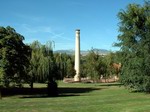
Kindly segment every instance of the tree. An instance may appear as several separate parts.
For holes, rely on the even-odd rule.
[[[26,71],[25,71],[29,64],[29,60],[28,60],[30,56],[31,51],[30,47],[26,45],[23,43],[24,37],[15,31],[16,30],[12,28],[8,26],[9,27],[3,28],[5,27],[0,27],[0,74],[1,74],[0,76],[3,77],[3,84],[8,87],[10,82],[14,82],[20,85],[22,80],[25,80],[26,78]]]
[[[66,76],[70,77],[74,77],[75,75],[74,63],[71,58],[71,57],[67,59],[66,64],[67,68],[66,69]]]
[[[33,88],[33,82],[37,81],[38,82],[45,82],[51,80],[51,78],[56,78],[57,72],[56,66],[53,54],[52,43],[53,42],[47,42],[46,45],[42,45],[40,42],[36,41],[34,41],[30,46],[32,49],[32,55],[31,55],[29,71],[28,73],[30,77],[31,88]]]
[[[81,77],[85,78],[89,76],[87,76],[87,71],[86,58],[88,56],[81,56],[80,65],[80,70],[81,74],[80,72]]]
[[[66,75],[66,64],[67,54],[62,53],[64,54],[60,53],[55,53],[54,56],[57,67],[58,75],[59,75],[59,79],[62,80]]]
[[[54,56],[58,71],[58,76],[60,80],[61,78],[61,80],[65,77],[73,77],[75,74],[74,65],[74,61],[72,56],[65,53],[55,53]]]
[[[104,56],[103,60],[104,66],[103,64],[104,70],[105,71],[102,78],[104,78],[105,79],[105,83],[107,78],[108,79],[111,75],[112,77],[113,72],[112,74],[112,70],[111,66],[113,62],[114,64],[114,57],[113,53],[111,53],[109,54],[105,56]]]
[[[103,76],[106,78],[113,77],[116,81],[116,77],[118,79],[120,76],[119,77],[121,69],[121,64],[120,55],[119,51],[115,52],[111,52],[107,55],[104,57],[104,61],[106,68],[106,74]]]
[[[104,67],[103,69],[104,65],[102,64],[104,64],[102,60],[103,60],[101,56],[97,53],[97,50],[96,52],[93,48],[88,54],[86,57],[86,63],[85,61],[86,66],[86,70],[83,72],[87,72],[87,76],[89,76],[92,80],[96,82],[98,79],[99,81],[99,79],[102,74],[104,74]]]
[[[37,70],[41,70],[39,68],[40,63],[39,59],[40,60],[42,55],[40,51],[41,44],[37,41],[34,41],[30,46],[32,50],[31,55],[30,61],[30,65],[28,69],[29,80],[28,80],[30,83],[31,88],[33,88],[33,81],[34,83],[36,79],[36,75],[37,75],[39,71]]]
[[[36,82],[47,82],[48,91],[48,95],[51,96],[57,96],[57,83],[55,82],[58,78],[58,71],[54,57],[53,50],[53,43],[50,41],[48,42],[44,45],[43,45],[39,42],[38,41],[34,41],[30,46],[32,49],[32,53],[30,61],[30,66],[28,71],[29,71],[28,73],[30,77],[30,85],[32,89],[33,87],[33,83]]]
[[[143,6],[136,4],[129,4],[126,10],[123,10],[119,12],[118,16],[120,20],[119,28],[120,34],[118,37],[118,40],[121,41],[115,45],[119,46],[121,49],[121,55],[122,65],[121,82],[126,86],[132,89],[137,89],[135,90],[150,92],[150,1],[147,1]]]
[[[2,90],[1,90],[3,86],[3,77],[4,73],[2,72],[4,72],[2,68],[0,68],[0,99],[2,99]]]

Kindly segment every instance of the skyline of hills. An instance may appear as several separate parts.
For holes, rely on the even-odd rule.
[[[67,50],[57,50],[53,52],[56,53],[65,53],[70,55],[74,55],[75,54],[75,50],[69,49],[71,50],[67,49],[69,50],[65,49]],[[110,53],[111,51],[104,49],[93,49],[95,53],[96,52],[100,55],[106,55]],[[83,55],[83,56],[88,54],[90,50],[81,50],[80,53],[81,51],[81,55]]]

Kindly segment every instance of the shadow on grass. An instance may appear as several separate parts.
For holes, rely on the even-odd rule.
[[[31,94],[31,96],[35,95],[35,96],[39,95],[43,96],[47,95],[47,91],[48,93],[47,88],[32,88],[34,89],[28,88],[3,88],[2,91],[2,96],[5,97],[18,95],[25,96],[30,96]]]
[[[67,88],[62,87],[60,89],[59,87],[59,92],[60,96],[79,96],[83,94],[81,93],[87,93],[97,90],[101,90],[101,88],[87,88],[77,87],[79,88],[71,87],[65,87]]]
[[[26,88],[3,88],[2,91],[2,96],[5,97],[14,96],[19,95],[20,98],[46,98],[50,96],[47,95],[48,91],[47,88],[32,88],[34,89]],[[84,88],[78,87],[80,88],[70,87],[61,87],[59,88],[58,89],[58,96],[56,97],[60,97],[75,96],[79,96],[83,93],[92,92],[90,91],[98,90],[102,90],[99,88]]]
[[[99,86],[122,86],[124,84],[118,83],[103,83]]]

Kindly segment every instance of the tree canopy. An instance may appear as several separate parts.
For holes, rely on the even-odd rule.
[[[143,5],[133,4],[129,4],[126,10],[123,10],[119,12],[118,16],[120,20],[119,27],[120,34],[118,37],[119,43],[115,44],[121,48],[121,53],[120,51],[122,63],[123,66],[122,67],[121,82],[126,86],[130,88],[135,89],[141,91],[149,91],[150,93],[150,2],[144,2],[146,3],[142,6]]]
[[[11,81],[12,83],[15,79],[15,82],[20,83],[22,79],[25,79],[26,77],[26,68],[28,67],[29,63],[29,59],[31,51],[30,47],[26,45],[23,43],[24,37],[15,31],[16,30],[12,28],[8,26],[9,27],[3,28],[5,27],[0,27],[0,76],[1,80],[4,79],[3,82],[7,87]]]

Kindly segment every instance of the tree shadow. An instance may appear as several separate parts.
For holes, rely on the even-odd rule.
[[[100,86],[122,86],[124,84],[118,83],[101,83]]]
[[[21,98],[46,98],[51,97],[46,93],[48,93],[48,89],[46,88],[32,88],[34,89],[26,88],[3,88],[2,91],[2,96],[4,97],[17,96],[17,95]],[[56,97],[62,97],[73,96],[77,96],[84,95],[81,93],[86,93],[97,90],[101,90],[101,88],[90,88],[78,87],[80,88],[76,87],[59,87],[58,90],[58,96]]]
[[[3,97],[14,96],[18,95],[25,96],[34,96],[35,95],[36,96],[41,95],[42,96],[46,96],[48,92],[47,89],[48,88],[32,88],[34,89],[28,88],[3,88],[2,91],[2,95]]]
[[[59,88],[59,95],[60,97],[64,96],[62,97],[67,96],[79,96],[84,95],[81,93],[87,93],[97,90],[101,90],[101,88],[89,88],[77,87],[79,88],[73,87],[63,87]]]
[[[150,94],[150,91],[139,90],[135,89],[131,88],[133,89],[129,88],[131,89],[127,88],[128,89],[130,93],[141,93]]]

